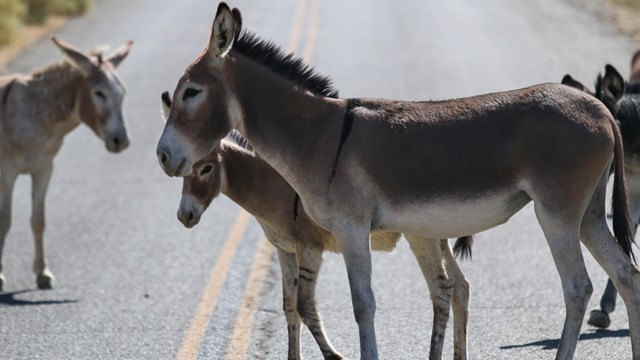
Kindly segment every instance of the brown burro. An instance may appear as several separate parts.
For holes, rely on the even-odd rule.
[[[45,198],[53,168],[53,159],[62,146],[64,137],[81,123],[88,125],[105,144],[108,151],[116,153],[125,149],[130,144],[122,107],[126,89],[115,69],[127,56],[132,45],[131,41],[118,48],[107,58],[99,52],[86,55],[60,40],[52,38],[53,43],[65,54],[65,61],[51,65],[27,75],[19,74],[0,77],[0,260],[4,243],[11,224],[11,208],[13,188],[18,174],[30,174],[32,178],[32,206],[31,225],[35,239],[35,259],[33,265],[38,288],[47,289],[52,287],[54,276],[48,268],[44,250],[43,235],[45,224]],[[5,279],[0,261],[0,291],[2,291]]]
[[[343,359],[342,355],[334,349],[325,333],[321,318],[316,308],[315,289],[324,251],[340,252],[340,247],[333,236],[313,222],[299,204],[299,200],[295,192],[287,182],[257,154],[235,129],[205,158],[194,164],[192,175],[183,178],[182,195],[177,218],[188,228],[195,226],[212,201],[222,192],[256,218],[263,230],[268,241],[276,247],[282,275],[283,305],[288,331],[288,359],[300,359],[300,321],[306,325],[315,339],[325,359]],[[454,331],[454,352],[461,358],[466,358],[466,333],[468,317],[469,286],[454,258],[448,240],[444,239],[439,242],[418,242],[419,246],[412,249],[429,287],[433,305],[434,317],[430,353],[433,357],[441,358],[450,305],[449,300],[453,297]],[[400,233],[384,232],[373,232],[371,236],[371,249],[380,251],[392,252],[400,238]],[[461,252],[470,252],[470,236],[457,240],[456,245]],[[168,115],[171,103],[170,95],[166,92],[162,94],[164,116]],[[436,287],[437,277],[450,277],[446,287]],[[453,291],[452,295],[444,293]]]
[[[626,201],[622,141],[612,115],[600,101],[580,91],[560,84],[545,84],[517,90],[446,101],[409,102],[380,99],[334,99],[312,90],[323,79],[301,62],[250,32],[241,32],[241,12],[222,3],[218,7],[209,41],[204,51],[186,69],[175,88],[171,110],[156,150],[162,168],[168,176],[190,176],[194,164],[208,155],[233,128],[240,132],[260,156],[292,186],[310,218],[333,235],[342,251],[348,275],[355,318],[359,329],[361,359],[378,359],[374,320],[376,305],[372,288],[372,268],[369,235],[373,230],[409,234],[414,240],[412,246],[426,246],[431,242],[479,232],[501,224],[531,201],[549,246],[562,283],[567,315],[555,358],[572,359],[592,288],[579,243],[583,243],[606,272],[627,304],[633,359],[640,360],[640,272],[631,259],[632,230]],[[613,236],[607,226],[605,209],[606,185],[612,163],[615,169],[613,185]]]

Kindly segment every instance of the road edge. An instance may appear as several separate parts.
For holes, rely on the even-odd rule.
[[[43,25],[29,25],[24,28],[19,38],[10,44],[0,50],[0,71],[4,70],[20,53],[30,46],[42,39],[46,36],[62,28],[68,21],[68,17],[59,15],[55,15],[48,18]]]

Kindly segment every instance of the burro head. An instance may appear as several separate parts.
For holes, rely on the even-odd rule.
[[[625,155],[625,163],[627,168],[640,169],[640,74],[634,72],[636,77],[632,77],[629,81],[625,81],[618,71],[612,65],[606,64],[604,75],[598,74],[595,84],[595,92],[590,91],[587,87],[575,80],[568,74],[563,78],[562,83],[576,88],[594,96],[604,104],[615,118],[621,132]],[[633,57],[632,64],[632,71],[635,69],[640,69],[640,52]]]
[[[202,215],[211,203],[221,192],[223,179],[222,174],[223,170],[221,158],[217,147],[213,152],[203,159],[195,163],[193,167],[193,171],[191,175],[183,177],[183,184],[181,201],[177,213],[177,218],[186,228],[191,228],[199,223]],[[170,112],[172,101],[168,92],[164,92],[161,97],[163,114],[165,120]]]
[[[234,59],[229,53],[240,32],[241,26],[240,12],[236,9],[231,10],[225,3],[220,3],[213,23],[210,39],[205,49],[197,59],[187,67],[174,90],[173,101],[164,129],[157,146],[157,156],[163,170],[170,176],[187,176],[191,174],[195,163],[210,154],[220,141],[231,129],[238,128],[241,120],[241,112],[234,91],[235,86],[231,75]]]
[[[127,42],[105,58],[101,55],[96,56],[86,55],[71,45],[52,36],[52,41],[63,53],[68,61],[82,76],[77,102],[77,114],[82,122],[88,125],[98,137],[104,141],[108,151],[116,153],[121,151],[129,146],[129,138],[125,118],[122,107],[126,89],[115,69],[127,56],[133,43],[132,41]]]
[[[177,214],[178,219],[185,227],[190,228],[198,224],[202,215],[214,199],[220,194],[222,187],[222,167],[218,152],[214,150],[211,154],[194,164],[192,174],[183,178],[182,196]]]

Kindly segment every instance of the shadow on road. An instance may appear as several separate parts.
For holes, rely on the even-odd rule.
[[[613,338],[630,337],[629,329],[621,329],[613,331],[607,330],[594,330],[590,332],[581,334],[579,338],[580,341],[585,340],[589,340],[605,338]],[[524,344],[514,345],[509,345],[501,346],[500,349],[509,349],[529,347],[540,347],[544,350],[553,350],[558,348],[559,344],[559,339],[547,339]]]
[[[15,296],[18,295],[38,291],[40,290],[23,290],[19,291],[5,293],[0,293],[0,307],[17,306],[47,305],[53,305],[73,303],[77,303],[79,300],[33,300],[35,301],[16,299]]]

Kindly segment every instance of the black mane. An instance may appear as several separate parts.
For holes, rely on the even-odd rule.
[[[625,88],[625,93],[630,94],[640,94],[640,82],[634,81],[630,81],[632,82],[627,82]]]
[[[636,81],[625,82],[624,94],[640,94],[640,82]],[[595,96],[599,99],[603,99],[603,76],[599,73],[595,82]]]
[[[251,152],[255,152],[251,145],[247,142],[247,141],[238,131],[234,129],[227,135],[227,138],[237,145],[244,149],[245,149]]]
[[[604,99],[603,98],[603,92],[602,85],[603,87],[602,81],[603,83],[603,78],[601,74],[599,73],[594,84],[595,90],[595,97],[600,100]]]
[[[296,57],[292,54],[286,52],[273,43],[269,41],[262,39],[252,32],[244,30],[236,40],[233,46],[235,51],[258,62],[290,80],[299,84],[308,90],[326,97],[337,98],[339,93],[334,87],[330,78],[319,74],[312,68],[304,63],[302,59]]]

